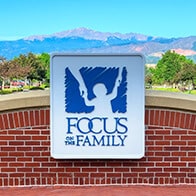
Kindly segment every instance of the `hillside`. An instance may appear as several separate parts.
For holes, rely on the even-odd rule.
[[[29,52],[32,52],[37,54],[45,52],[49,53],[58,52],[77,52],[100,53],[134,53],[138,52],[143,53],[146,57],[147,63],[156,63],[160,58],[162,53],[168,50],[174,50],[178,53],[186,56],[196,61],[196,36],[185,37],[177,38],[166,38],[149,36],[135,33],[130,33],[124,34],[118,33],[100,32],[89,29],[83,28],[79,28],[75,29],[62,32],[49,35],[37,35],[14,41],[0,41],[0,56],[6,57],[7,59],[11,59],[21,54],[25,54]]]

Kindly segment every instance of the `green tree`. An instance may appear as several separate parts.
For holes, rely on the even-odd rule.
[[[145,82],[146,88],[151,88],[152,86],[153,75],[152,68],[150,68],[146,66],[145,67]]]
[[[48,80],[46,81],[49,82],[50,76],[50,68],[49,70],[50,66],[50,55],[47,53],[42,53],[42,54],[38,56],[38,59],[41,65],[42,69],[44,73],[42,74],[45,74],[44,79]]]
[[[158,84],[164,84],[166,83],[171,84],[175,83],[176,84],[180,81],[180,77],[179,79],[178,74],[180,72],[182,68],[185,64],[190,63],[191,60],[188,60],[185,56],[175,53],[175,51],[170,51],[170,50],[164,53],[162,57],[158,62],[156,68],[155,68],[153,77],[155,82]]]
[[[196,87],[196,64],[193,63],[193,61],[189,61],[191,60],[187,61],[187,63],[183,65],[182,69],[180,71],[177,75],[178,80],[186,84],[191,83],[191,84],[194,90]]]
[[[40,61],[40,59],[36,55],[32,53],[28,53],[27,55],[22,54],[18,57],[15,60],[14,58],[15,62],[17,62],[22,67],[26,67],[30,70],[27,75],[26,77],[31,80],[35,79],[36,80],[42,81],[45,77],[46,73],[46,69],[45,68]]]

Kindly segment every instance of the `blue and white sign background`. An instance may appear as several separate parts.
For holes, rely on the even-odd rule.
[[[51,155],[55,158],[140,158],[144,156],[144,78],[144,59],[142,55],[138,54],[114,54],[110,55],[96,54],[80,54],[76,55],[66,54],[53,54],[51,57],[51,144]]]

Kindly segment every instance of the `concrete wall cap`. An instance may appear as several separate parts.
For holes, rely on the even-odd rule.
[[[168,92],[160,91],[146,90],[145,101],[145,106],[147,107],[160,108],[165,108],[181,110],[190,111],[196,112],[196,96],[194,95],[179,93]],[[50,90],[48,89],[46,90],[40,90],[24,92],[10,94],[8,95],[0,95],[0,110],[1,112],[11,110],[15,110],[27,108],[45,107],[49,107],[50,105]]]

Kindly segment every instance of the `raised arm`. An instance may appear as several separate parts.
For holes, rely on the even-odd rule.
[[[85,87],[84,81],[78,69],[75,68],[77,67],[71,66],[69,68],[70,71],[77,80],[79,83],[79,88],[81,96],[83,96],[84,92],[85,94],[87,90],[86,89],[86,85]]]
[[[122,78],[122,69],[121,71],[120,66],[118,70],[118,75],[117,75],[114,87],[112,93],[107,96],[109,96],[111,100],[115,98],[116,97],[118,92],[118,88],[121,82]]]

